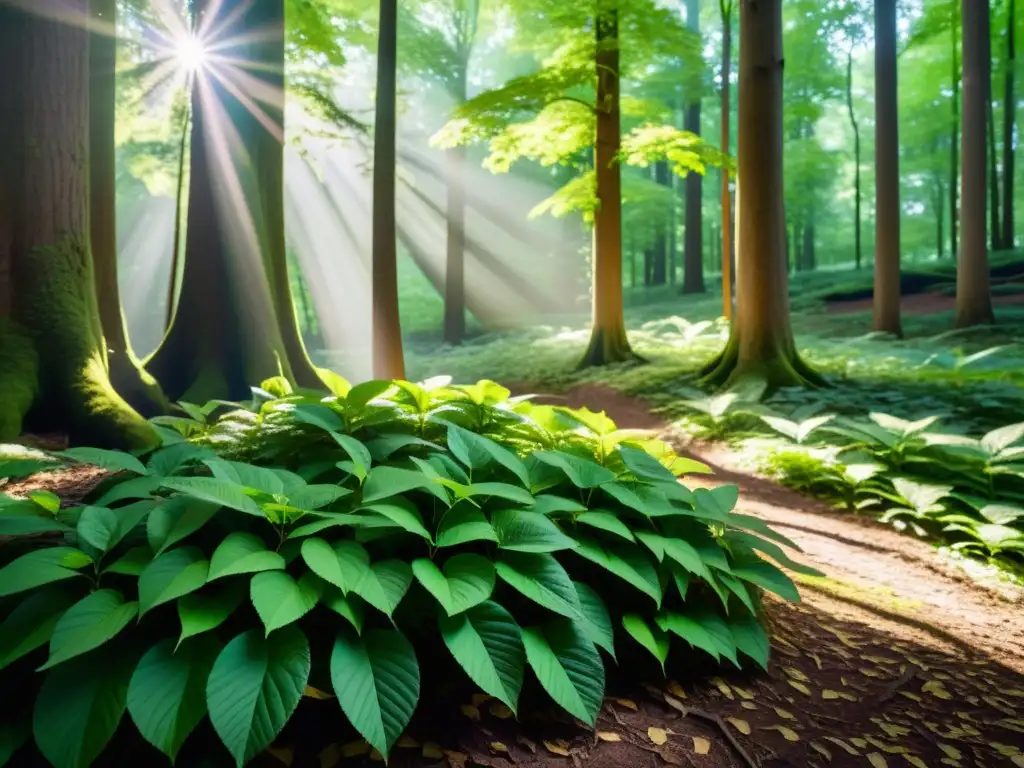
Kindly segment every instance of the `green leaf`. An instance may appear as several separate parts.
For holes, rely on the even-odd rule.
[[[0,514],[0,536],[22,536],[30,534],[68,530],[67,526],[52,518],[34,514]]]
[[[409,532],[432,541],[432,537],[423,524],[422,517],[414,504],[405,498],[398,498],[386,503],[364,505],[359,508],[360,511],[370,511],[387,518],[400,527]]]
[[[292,576],[282,571],[265,571],[254,576],[250,583],[250,598],[265,627],[267,635],[276,630],[296,622],[312,609],[319,601],[322,589],[322,582],[308,574],[296,582]]]
[[[95,502],[95,506],[107,507],[119,501],[130,499],[149,499],[160,488],[164,472],[158,475],[134,477],[118,483],[112,487]],[[187,447],[193,447],[188,444],[181,444]]]
[[[526,658],[520,629],[511,615],[495,602],[487,601],[455,616],[440,616],[439,626],[444,642],[453,656],[474,683],[484,692],[500,700],[515,713],[523,681]]]
[[[755,615],[751,614],[740,614],[730,617],[728,626],[734,643],[737,649],[751,658],[767,672],[768,664],[770,653],[770,644],[766,633]]]
[[[290,413],[296,421],[312,425],[332,433],[337,432],[344,429],[344,425],[340,417],[329,407],[316,404],[300,404],[291,409]]]
[[[33,731],[38,748],[47,761],[56,768],[87,768],[95,761],[114,734],[124,712],[129,682],[137,656],[111,645],[58,666],[48,672],[38,693],[33,712]]]
[[[239,767],[265,750],[282,730],[299,703],[308,680],[311,664],[309,642],[296,626],[288,626],[265,639],[258,630],[250,630],[237,636],[221,651],[214,664],[206,686],[206,698],[210,719],[217,734]],[[283,575],[275,571],[260,575]]]
[[[580,602],[584,629],[591,640],[596,646],[607,651],[610,656],[615,660],[614,633],[612,622],[608,610],[600,596],[594,589],[581,582],[573,582]]]
[[[576,541],[565,535],[557,525],[542,514],[518,510],[502,510],[492,513],[491,524],[497,534],[500,549],[523,552],[542,553],[576,548]]]
[[[61,498],[52,492],[47,490],[34,490],[29,492],[29,498],[33,503],[52,515],[57,515],[61,506]]]
[[[344,399],[348,395],[352,388],[351,384],[343,377],[331,370],[326,368],[316,368],[316,374],[330,392],[340,399]]]
[[[76,531],[81,539],[103,553],[110,551],[160,504],[154,500],[141,500],[114,510],[98,506],[88,506],[83,509],[77,522]]]
[[[292,530],[286,538],[293,540],[313,535],[332,528],[349,526],[358,527],[365,524],[366,516],[343,513],[336,513],[322,512],[317,514],[318,519],[313,522],[307,523]]]
[[[261,538],[252,533],[236,531],[228,535],[215,549],[211,560],[207,580],[211,581],[226,576],[247,573],[253,573],[271,570],[284,570],[285,566],[284,558],[276,552],[270,551]]]
[[[212,451],[208,448],[188,443],[178,443],[161,449],[153,453],[150,457],[147,465],[149,474],[154,476],[155,484],[158,488],[160,478],[172,475],[188,464],[212,456]],[[100,499],[100,503],[107,503]]]
[[[329,585],[321,599],[322,604],[347,620],[360,635],[365,622],[365,602],[353,595],[344,596],[336,587]]]
[[[607,570],[649,596],[660,606],[663,594],[656,569],[647,556],[635,545],[601,542],[595,539],[576,537],[579,545],[574,552]]]
[[[206,685],[221,645],[213,637],[202,637],[176,645],[173,639],[168,638],[155,645],[142,657],[131,678],[127,698],[127,708],[141,735],[151,744],[174,761],[183,743],[206,714]]]
[[[285,491],[285,485],[281,478],[271,469],[255,466],[241,462],[230,461],[218,458],[208,458],[202,462],[209,468],[216,479],[234,487],[239,486],[272,495],[283,495]]]
[[[670,639],[668,633],[656,626],[650,626],[639,614],[625,614],[622,619],[622,624],[627,633],[656,658],[663,670],[670,648]]]
[[[77,656],[84,654],[106,643],[114,637],[137,616],[139,605],[137,601],[126,602],[123,595],[115,590],[103,589],[90,594],[69,608],[56,623],[50,641],[50,653],[47,661],[38,670],[48,669]]]
[[[57,454],[77,462],[95,465],[111,472],[128,471],[138,475],[147,475],[147,470],[138,459],[130,454],[119,451],[82,447],[77,447],[66,450]]]
[[[19,601],[0,626],[0,671],[13,662],[48,642],[58,621],[64,613],[76,600],[74,592],[56,586],[39,590]]]
[[[210,587],[184,596],[177,601],[177,607],[181,628],[181,634],[178,640],[179,644],[188,638],[211,630],[221,625],[242,603],[246,595],[243,582],[233,581]]]
[[[661,560],[665,556],[683,567],[690,572],[703,578],[710,580],[711,576],[706,566],[695,548],[683,539],[663,537],[658,535],[645,532],[638,532],[637,537],[642,542]]]
[[[574,500],[551,494],[543,494],[535,497],[533,504],[530,511],[549,516],[561,512],[576,513],[585,512],[587,507],[579,502]]]
[[[731,632],[724,619],[716,612],[708,608],[700,608],[691,614],[693,618],[708,634],[717,648],[720,655],[731,661],[736,667],[740,667],[736,654],[736,645]]]
[[[407,591],[413,579],[412,570],[408,563],[395,559],[374,562],[354,588],[358,595],[390,618]]]
[[[412,572],[419,581],[438,601],[449,616],[453,616],[487,600],[493,592],[496,580],[494,564],[485,557],[474,554],[458,554],[448,559],[441,570],[431,559],[421,558],[412,562]]]
[[[636,478],[659,481],[676,482],[676,476],[659,461],[645,451],[621,445],[618,448],[619,455],[628,469]]]
[[[363,443],[348,435],[332,432],[333,438],[349,457],[355,470],[354,474],[362,482],[368,476],[372,463],[371,453]]]
[[[699,512],[703,512],[705,516],[715,519],[725,519],[735,507],[738,501],[739,493],[738,485],[725,485],[710,489],[697,489],[693,491],[695,509]]]
[[[752,599],[750,593],[745,584],[728,573],[719,572],[715,574],[715,579],[724,586],[742,602],[751,613],[756,613],[756,609]]]
[[[291,505],[304,510],[316,510],[327,506],[337,500],[351,494],[350,490],[337,485],[327,484],[314,484],[290,491],[287,495]]]
[[[495,461],[515,475],[526,489],[530,487],[529,474],[524,463],[516,454],[490,439],[450,423],[448,430],[448,446],[453,455],[466,466],[471,469],[483,469]]]
[[[522,635],[528,662],[543,687],[556,703],[572,715],[593,726],[603,700],[605,680],[604,665],[595,647],[579,624],[570,620],[562,619],[550,622],[542,627],[524,628]]]
[[[24,712],[21,716],[0,722],[0,767],[7,765],[15,753],[31,738],[31,724]]]
[[[606,468],[592,461],[570,454],[558,451],[536,451],[532,455],[538,460],[561,470],[576,487],[583,488],[593,488],[615,480],[615,474]]]
[[[370,441],[365,445],[375,460],[380,461],[386,460],[399,450],[412,446],[420,447],[435,450],[440,450],[439,446],[421,438],[406,434],[387,434]]]
[[[92,558],[80,550],[70,547],[61,546],[34,550],[14,560],[0,570],[0,597],[4,597],[22,592],[48,583],[80,576],[76,569],[82,568],[92,563]]]
[[[340,541],[333,547],[322,539],[310,538],[303,541],[301,548],[301,556],[312,572],[325,581],[339,588],[343,594],[355,589],[362,581],[370,570],[369,555],[361,545],[352,541]]]
[[[982,447],[992,455],[998,454],[1024,438],[1024,422],[998,428],[987,433],[982,439]]]
[[[124,555],[102,570],[102,574],[117,574],[139,576],[154,557],[152,550],[147,546],[140,546],[129,549]]]
[[[411,718],[419,698],[420,686],[419,668],[412,645],[398,630],[370,629],[361,637],[347,631],[339,633],[335,641],[330,664],[332,682],[340,707],[355,729],[386,758]]]
[[[585,525],[606,531],[630,542],[634,542],[634,537],[629,528],[616,516],[612,512],[598,511],[593,511],[584,513],[575,518],[576,523]]]
[[[258,504],[251,498],[247,496],[242,488],[234,483],[214,477],[184,477],[182,478],[165,478],[161,486],[175,491],[197,500],[207,502],[218,506],[222,506],[254,516],[262,518],[264,515]]]
[[[469,497],[480,497],[499,498],[529,506],[534,503],[534,498],[528,490],[507,483],[495,482],[482,482],[480,483],[473,483],[456,493],[460,498]],[[450,487],[454,485],[454,481],[447,481]]]
[[[150,545],[154,552],[158,554],[203,527],[220,508],[220,504],[194,499],[187,496],[178,496],[162,504],[152,511],[147,522],[147,534]]]
[[[455,505],[443,514],[438,527],[436,543],[438,547],[446,547],[455,546],[473,541],[489,541],[497,543],[498,539],[497,534],[481,510],[467,502]]]
[[[560,615],[570,618],[581,618],[581,609],[576,591],[571,580],[565,570],[551,554],[518,553],[506,552],[497,564],[497,572],[499,577],[526,597],[540,605]]]
[[[171,550],[155,558],[141,573],[138,584],[139,594],[139,611],[140,617],[157,606],[197,590],[206,583],[210,563],[205,558],[202,551],[194,547],[184,547]]]
[[[366,504],[394,497],[412,490],[422,490],[433,495],[448,507],[450,503],[447,494],[443,487],[437,483],[432,481],[419,471],[387,466],[375,466],[370,472],[364,484],[362,502]]]
[[[712,655],[717,662],[720,658],[721,650],[720,644],[716,641],[705,627],[694,618],[675,612],[667,612],[658,615],[656,619],[658,625],[662,630],[670,632],[682,638],[692,646],[702,649]]]
[[[752,549],[760,551],[775,560],[781,565],[793,571],[807,575],[816,576],[824,576],[822,572],[791,559],[783,549],[774,543],[752,534],[739,531],[729,531],[725,537],[726,541],[733,546],[737,541]]]
[[[800,598],[797,588],[789,578],[777,567],[763,560],[757,561],[745,561],[741,564],[733,564],[732,575],[737,578],[749,582],[772,592],[792,602],[800,602]]]

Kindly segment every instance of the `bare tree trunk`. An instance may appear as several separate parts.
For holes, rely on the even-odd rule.
[[[465,224],[466,220],[465,165],[465,148],[460,146],[447,150],[448,177],[446,213],[447,232],[444,315],[444,340],[450,344],[461,345],[465,332]],[[458,105],[466,101],[467,96],[468,54],[459,62],[460,68],[456,74],[457,82],[454,97]]]
[[[724,168],[720,170],[721,192],[721,215],[722,219],[721,234],[721,249],[723,308],[723,316],[731,320],[733,313],[732,287],[733,231],[728,169]],[[721,94],[721,151],[728,155],[730,151],[730,89],[732,42],[732,22],[733,0],[719,0],[723,39],[721,70],[722,89]]]
[[[1003,185],[1002,234],[1001,241],[1004,248],[1011,249],[1015,246],[1014,208],[1015,204],[1014,192],[1015,184],[1015,157],[1014,144],[1016,103],[1015,98],[1015,33],[1016,29],[1015,14],[1016,0],[1008,0],[1006,30],[1007,46],[1004,73],[1003,136],[1003,152],[1002,169]]]
[[[963,40],[962,131],[962,239],[957,272],[956,317],[957,328],[994,322],[990,293],[990,284],[986,240],[986,107],[990,62],[986,55],[986,42],[989,38],[989,0],[962,0]]]
[[[686,189],[685,216],[684,269],[682,293],[687,294],[705,292],[703,273],[702,212],[702,175],[697,173],[688,173],[685,179]],[[690,101],[686,109],[684,129],[700,136],[701,130],[701,93],[686,94]],[[687,28],[699,36],[700,32],[699,18],[700,0],[687,0]]]
[[[950,146],[949,206],[950,220],[950,254],[953,259],[958,259],[958,230],[959,214],[958,191],[960,175],[959,160],[960,139],[959,135],[960,119],[959,111],[960,97],[960,66],[958,54],[959,48],[960,6],[955,0],[950,1],[951,12],[951,49],[952,71],[952,112]]]
[[[1002,250],[1001,240],[999,178],[997,163],[996,132],[993,101],[992,74],[991,62],[992,58],[991,37],[985,39],[985,57],[989,64],[986,85],[985,107],[986,111],[988,177],[990,205],[989,210],[990,221],[989,226],[989,233],[992,251]]]
[[[855,193],[854,234],[854,246],[855,268],[860,270],[862,263],[861,178],[861,159],[860,136],[859,128],[854,109],[852,88],[853,78],[853,52],[851,47],[847,59],[846,86],[847,104],[849,116],[854,135],[854,189]]]
[[[660,224],[655,240],[654,251],[653,277],[652,282],[656,285],[665,285],[668,281],[669,239],[668,229],[672,218],[669,212]],[[667,188],[671,196],[673,192],[672,187],[672,178],[667,161],[662,160],[655,163],[653,167],[655,182]]]
[[[876,0],[875,5],[875,111],[876,149],[875,154],[876,176],[876,241],[874,275],[874,329],[902,336],[900,314],[900,206],[899,151],[897,84],[897,53],[896,0]]]

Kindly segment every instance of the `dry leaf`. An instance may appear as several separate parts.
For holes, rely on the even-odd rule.
[[[674,709],[685,715],[687,714],[687,710],[681,701],[666,693],[662,695],[667,704]]]
[[[531,754],[536,754],[536,744],[529,739],[521,735],[517,737],[517,741],[520,745],[525,747]]]
[[[419,748],[419,743],[414,739],[407,735],[402,735],[396,743],[396,747],[401,748]]]
[[[711,748],[711,742],[703,737],[692,737],[694,753],[701,755],[708,754]]]
[[[728,684],[720,678],[716,677],[711,679],[711,681],[718,689],[721,693],[731,700],[735,698],[734,697],[732,690]]]
[[[797,742],[800,738],[796,731],[788,727],[780,725],[766,726],[762,729],[769,730],[777,730],[788,742]]]
[[[323,700],[334,698],[333,694],[330,694],[308,685],[306,685],[303,692],[304,697]]]
[[[787,681],[791,687],[808,696],[810,696],[811,692],[809,688],[801,682],[790,679]]]
[[[831,736],[824,736],[823,738],[841,748],[850,755],[855,756],[859,756],[859,752],[851,746],[841,739]]]
[[[792,679],[802,682],[809,682],[809,678],[800,670],[792,667],[784,667],[783,670]]]
[[[612,700],[621,706],[634,712],[638,711],[637,705],[633,700],[617,698]]]
[[[1012,763],[1019,768],[1024,768],[1024,755],[1015,755],[1010,758]]]
[[[651,726],[648,729],[647,733],[650,740],[655,744],[659,746],[665,744],[668,738],[667,732],[663,729]]]
[[[946,755],[955,760],[961,760],[963,756],[959,750],[949,745],[942,743],[937,743],[937,745]]]
[[[686,693],[679,683],[673,680],[668,684],[668,692],[679,699],[686,699],[687,697]]]
[[[952,695],[948,692],[940,681],[936,680],[930,680],[923,685],[921,690],[943,700],[948,700],[952,698]]]
[[[857,747],[862,748],[866,748],[868,745],[867,741],[862,738],[854,737],[850,739],[851,743]]]
[[[514,713],[507,705],[499,701],[493,701],[487,710],[491,713],[490,714],[500,719],[507,719],[512,717]]]
[[[905,755],[904,758],[908,763],[916,768],[928,768],[927,764],[922,760],[918,757],[914,755]]]
[[[822,698],[826,700],[832,700],[840,698],[840,694],[836,691],[830,689],[826,689],[822,691]]]
[[[811,748],[820,754],[825,758],[827,762],[831,762],[832,758],[831,752],[823,745],[816,741],[812,741],[810,744]]]
[[[481,719],[481,715],[477,707],[473,705],[468,704],[464,705],[461,705],[460,709],[462,713],[471,720],[478,721]]]
[[[277,748],[271,747],[266,751],[273,756],[287,767],[290,768],[294,759],[294,751],[289,747]]]
[[[490,749],[495,752],[502,752],[507,754],[508,750],[505,744],[501,742],[496,741],[490,743]]]
[[[610,742],[621,742],[621,737],[618,733],[605,731],[598,731],[596,735],[601,741]]]
[[[449,764],[449,768],[465,768],[466,764],[469,760],[469,756],[466,754],[461,752],[450,750],[444,750],[443,754]]]
[[[793,714],[786,710],[778,707],[773,707],[776,714],[784,719],[791,720],[795,720],[796,718]]]
[[[674,766],[680,766],[684,765],[682,758],[678,755],[669,747],[660,747],[655,750],[666,764]]]
[[[444,755],[440,745],[434,742],[427,742],[423,744],[421,754],[426,759],[441,759]]]
[[[888,764],[885,758],[881,754],[874,752],[867,755],[867,758],[873,768],[888,768]]]
[[[488,694],[482,693],[477,693],[472,695],[471,702],[474,707],[478,707],[482,704],[487,702],[494,698],[494,697]]]
[[[731,717],[726,719],[737,730],[745,735],[751,735],[751,727],[747,721],[740,719]]]
[[[738,686],[733,685],[732,688],[741,698],[747,700],[751,700],[755,698],[753,693],[749,691]]]
[[[369,754],[371,747],[365,740],[355,740],[342,745],[340,754],[344,757],[349,758]]]
[[[565,757],[569,757],[570,755],[569,750],[557,744],[547,741],[542,741],[544,747],[551,753]]]
[[[741,701],[741,707],[748,710],[757,710],[757,705],[750,701]]]

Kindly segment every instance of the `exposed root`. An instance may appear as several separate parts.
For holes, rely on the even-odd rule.
[[[702,719],[717,726],[720,731],[732,747],[737,754],[749,768],[759,768],[757,761],[747,752],[719,715],[712,714],[704,711],[687,707],[686,714]]]

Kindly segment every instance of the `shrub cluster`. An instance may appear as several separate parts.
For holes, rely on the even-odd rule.
[[[47,491],[0,501],[0,618],[0,688],[5,702],[17,701],[24,718],[4,724],[0,764],[30,740],[56,768],[87,766],[107,747],[126,712],[143,738],[172,760],[205,717],[239,767],[271,745],[311,686],[334,695],[343,715],[385,757],[407,726],[419,701],[424,649],[445,647],[475,685],[515,711],[528,668],[557,705],[587,723],[595,723],[604,692],[604,658],[614,659],[619,642],[638,643],[664,665],[670,653],[698,652],[737,666],[748,660],[765,667],[770,647],[758,618],[762,589],[798,600],[792,581],[762,555],[794,567],[778,544],[791,544],[758,519],[733,512],[736,487],[689,491],[676,476],[708,469],[645,434],[619,429],[603,414],[534,404],[489,381],[458,388],[445,381],[348,383],[324,372],[329,392],[293,391],[283,379],[265,381],[251,403],[180,404],[185,415],[153,419],[164,444],[139,456],[82,447],[51,456],[0,461],[0,478],[82,461],[111,472],[83,505],[67,507]]]

